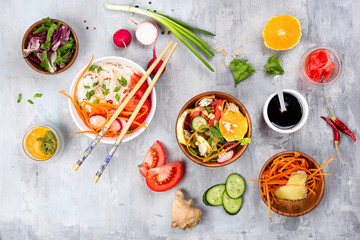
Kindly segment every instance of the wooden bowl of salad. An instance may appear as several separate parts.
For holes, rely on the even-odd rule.
[[[245,151],[251,141],[252,127],[250,116],[243,104],[233,96],[222,92],[211,91],[200,94],[190,99],[182,108],[178,116],[175,129],[178,143],[180,148],[187,157],[194,162],[203,166],[210,167],[220,167],[231,163],[238,159]]]
[[[78,54],[79,45],[77,36],[72,28],[67,24],[62,21],[55,19],[45,18],[33,24],[25,33],[22,42],[22,53],[25,60],[31,68],[40,73],[48,75],[54,75],[66,71],[74,62]],[[50,33],[51,37],[47,41],[47,37]],[[47,54],[44,54],[45,50]]]
[[[264,202],[268,206],[269,214],[270,216],[272,211],[284,216],[293,217],[301,216],[308,213],[314,209],[320,202],[323,196],[325,189],[325,180],[322,169],[314,159],[306,154],[294,151],[284,151],[272,156],[263,166],[259,175],[259,189],[260,195]],[[269,177],[268,184],[264,184],[267,178]],[[324,167],[330,160],[323,165]],[[315,177],[311,177],[313,173]],[[270,202],[270,206],[269,208],[268,202]]]

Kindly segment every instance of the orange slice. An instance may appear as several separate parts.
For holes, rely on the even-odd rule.
[[[292,16],[288,15],[280,15],[271,18],[267,23],[267,24],[263,30],[264,44],[269,48],[276,50],[284,50],[291,49],[297,45],[301,36],[301,28],[299,20]]]
[[[244,117],[240,112],[236,112],[228,111],[221,117],[219,124],[220,131],[224,138],[228,141],[233,141],[242,139],[244,137],[248,130],[248,125],[246,117]]]

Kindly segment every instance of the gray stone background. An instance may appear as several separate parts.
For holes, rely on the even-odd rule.
[[[340,150],[347,164],[344,168],[338,159],[326,167],[325,172],[333,174],[326,177],[326,191],[318,207],[307,215],[295,218],[290,218],[274,214],[270,221],[266,206],[259,196],[257,184],[248,180],[257,178],[262,165],[272,155],[285,150],[297,150],[309,154],[321,164],[336,154],[333,146],[331,129],[320,119],[320,115],[329,115],[324,96],[330,97],[336,115],[350,126],[359,138],[360,130],[357,124],[359,117],[360,86],[358,82],[360,49],[358,41],[360,34],[360,1],[342,0],[286,0],[198,1],[194,0],[140,1],[113,1],[118,3],[136,5],[164,12],[193,25],[215,32],[217,37],[202,36],[211,46],[227,50],[228,60],[221,55],[209,61],[216,71],[212,73],[181,43],[177,49],[165,73],[157,85],[158,104],[155,116],[148,130],[135,140],[121,145],[99,182],[95,185],[91,180],[109,150],[109,145],[99,144],[77,173],[70,169],[91,141],[84,135],[69,136],[71,132],[78,131],[69,114],[67,99],[58,93],[61,89],[68,90],[74,77],[81,67],[87,64],[92,54],[97,58],[110,55],[123,56],[124,51],[115,47],[112,41],[112,35],[117,29],[124,28],[134,31],[136,27],[127,17],[139,22],[145,19],[141,16],[104,10],[101,0],[76,1],[62,0],[47,1],[35,0],[3,1],[0,10],[1,48],[0,67],[1,118],[2,134],[0,148],[0,239],[246,239],[359,239],[360,192],[359,143],[354,144],[350,138],[342,134]],[[243,156],[234,163],[222,168],[212,169],[199,166],[187,159],[177,145],[174,128],[177,115],[183,104],[195,95],[208,90],[230,92],[247,106],[253,125],[253,141]],[[64,73],[53,76],[40,75],[27,66],[21,55],[21,41],[24,33],[31,24],[46,16],[62,20],[70,25],[76,32],[80,42],[79,56],[72,67]],[[183,231],[171,228],[171,209],[176,189],[161,193],[152,192],[147,187],[137,168],[149,147],[157,139],[163,142],[170,161],[182,160],[185,167],[183,178],[177,187],[184,189],[186,196],[194,199],[194,205],[200,208],[204,214],[201,223],[191,230]],[[274,90],[271,77],[265,75],[262,69],[268,57],[276,55],[283,59],[281,63],[286,72],[282,86],[300,91],[306,98],[310,107],[309,121],[300,131],[287,135],[276,133],[267,127],[262,117],[262,104]],[[331,86],[320,88],[304,84],[298,77],[299,62],[303,53],[312,46],[328,45],[340,52],[343,62],[342,76]],[[58,160],[41,165],[36,164],[25,158],[20,147],[20,142],[26,127],[40,122],[51,122],[60,128],[65,137],[65,150]],[[206,207],[201,200],[203,192],[211,185],[224,182],[231,172],[238,172],[248,181],[242,210],[235,216],[228,216],[221,207]],[[300,42],[293,50],[278,52],[267,49],[264,45],[261,31],[270,17],[282,14],[292,14],[301,21],[302,35]],[[238,50],[258,71],[235,88],[228,64]],[[143,47],[134,39],[128,49],[127,57],[145,67],[152,55],[152,47]],[[159,52],[170,40],[176,40],[173,34],[159,36],[157,47]],[[38,92],[45,94],[32,105],[25,101]],[[15,102],[20,91],[24,97],[20,105]]]

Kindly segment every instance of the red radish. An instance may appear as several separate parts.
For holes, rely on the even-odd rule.
[[[156,43],[155,45],[154,43],[153,52],[153,57],[149,62],[147,66],[147,68],[149,68],[157,58],[155,48]],[[161,59],[159,62],[153,70],[151,74],[155,75],[159,70],[161,66],[163,63],[163,62]],[[166,67],[165,67],[162,73],[164,73],[166,69]]]
[[[116,131],[114,132],[119,132],[121,130],[123,126],[120,120],[116,119],[115,120],[111,125],[109,129]]]
[[[217,160],[218,163],[223,163],[230,160],[234,155],[234,151],[232,150],[231,150],[227,152],[223,155],[220,155],[220,156]]]
[[[115,45],[121,48],[125,47],[125,48],[130,44],[131,40],[132,39],[131,34],[128,30],[124,29],[121,29],[114,33],[113,37],[113,41]]]
[[[122,127],[120,128],[126,127],[125,126],[127,122],[128,121],[126,121],[122,119],[120,120],[121,124]]]
[[[149,45],[153,44],[156,40],[158,36],[158,30],[156,26],[153,23],[149,22],[143,22],[139,24],[137,24],[137,28],[135,32],[135,35],[138,41],[144,45]]]
[[[91,126],[93,129],[97,129],[104,125],[106,121],[106,117],[104,115],[96,114],[97,115],[93,115],[89,118],[89,122]]]

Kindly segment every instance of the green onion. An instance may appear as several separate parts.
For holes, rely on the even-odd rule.
[[[92,71],[96,69],[97,65],[92,65],[89,67],[89,71]]]
[[[34,104],[35,103],[31,100],[29,99],[27,100],[30,104]]]
[[[120,98],[117,93],[115,96],[115,97],[118,102],[119,102]]]
[[[212,36],[216,36],[215,35],[207,31],[193,27],[185,23],[173,18],[166,15],[148,10],[143,9],[130,6],[118,5],[112,4],[105,2],[104,7],[109,10],[123,11],[127,12],[131,12],[143,15],[154,19],[158,21],[168,28],[175,36],[195,54],[211,71],[215,71],[199,53],[190,42],[197,46],[201,51],[205,53],[208,57],[213,58],[214,54],[209,45],[196,35],[188,29]]]
[[[114,90],[114,92],[117,92],[122,88],[118,86],[118,88],[117,86]]]
[[[22,94],[21,92],[18,96],[17,103],[20,103],[22,99]]]
[[[92,90],[91,91],[86,93],[86,97],[89,101],[90,99],[94,94],[95,96],[95,92],[96,91]]]
[[[95,99],[93,102],[94,104],[98,104],[99,103],[99,99]]]
[[[97,72],[98,73],[100,73],[102,71],[102,67],[100,67],[102,66],[98,67]]]
[[[85,90],[86,89],[90,89],[90,86],[86,85],[84,85]]]
[[[106,84],[103,84],[101,85],[104,90],[108,89],[106,88]]]
[[[97,86],[99,83],[100,82],[94,82],[92,86],[93,87]]]
[[[38,98],[42,97],[43,94],[38,93],[34,95],[33,98]]]
[[[109,91],[109,89],[107,89],[104,91],[104,95],[108,95]]]
[[[121,86],[126,87],[127,85],[127,80],[122,76],[121,75],[121,80],[119,79],[117,79]]]

